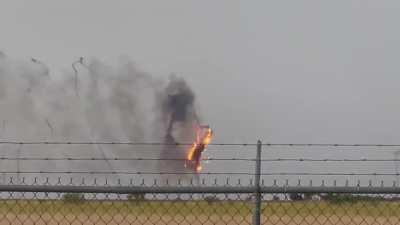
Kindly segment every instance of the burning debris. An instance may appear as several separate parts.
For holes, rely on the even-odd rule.
[[[202,157],[201,159],[202,152],[206,149],[207,145],[211,142],[212,135],[213,133],[211,129],[208,125],[204,126],[199,126],[196,131],[196,141],[194,142],[187,155],[185,166],[190,168],[199,173],[202,169],[201,162]]]
[[[173,76],[165,90],[164,96],[166,97],[163,102],[163,114],[166,119],[166,131],[165,144],[177,143],[175,137],[186,139],[195,137],[195,140],[189,149],[180,149],[180,146],[175,146],[172,148],[169,146],[165,148],[162,157],[173,156],[177,158],[184,158],[185,160],[183,167],[193,170],[197,173],[201,171],[202,168],[201,163],[201,157],[202,153],[210,142],[212,137],[212,129],[207,125],[200,125],[194,105],[195,99],[195,95],[183,79]],[[182,170],[182,164],[175,166],[175,170]],[[178,135],[173,135],[177,133]]]

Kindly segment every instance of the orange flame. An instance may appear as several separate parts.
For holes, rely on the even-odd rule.
[[[206,146],[211,142],[212,136],[212,132],[211,128],[208,128],[207,133],[205,136],[205,138],[204,138],[202,143]]]
[[[188,161],[189,160],[192,160],[193,159],[193,155],[195,150],[197,146],[197,144],[195,143],[193,143],[192,147],[191,147],[187,156]]]
[[[212,131],[209,127],[204,135],[205,136],[201,136],[201,128],[198,128],[196,131],[196,141],[193,143],[188,152],[187,159],[188,160],[193,160],[193,158],[194,154],[198,147],[198,146],[202,145],[203,147],[204,148],[200,151],[203,151],[211,141],[212,137]],[[201,167],[200,161],[199,164],[197,166],[196,171],[199,172],[202,170],[202,165]]]

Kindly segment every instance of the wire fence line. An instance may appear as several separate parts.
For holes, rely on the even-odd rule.
[[[13,160],[11,161],[19,160],[26,161],[26,160],[30,161],[34,160],[35,161],[185,161],[188,159],[184,158],[143,158],[139,157],[131,158],[103,158],[85,157],[79,158],[65,157],[59,158],[37,157],[0,157],[0,160]],[[237,158],[214,158],[208,157],[210,158],[204,158],[201,160],[208,161],[254,161],[257,159]],[[282,160],[278,160],[276,161],[280,161]]]
[[[29,186],[46,185],[53,186],[51,185],[61,186],[65,185],[72,186],[78,185],[81,186],[117,186],[134,187],[132,186],[149,187],[165,187],[179,187],[184,186],[197,187],[195,186],[204,187],[254,187],[254,179],[250,178],[251,179],[232,178],[228,177],[224,179],[219,178],[207,179],[203,178],[197,181],[194,179],[187,180],[183,179],[174,180],[153,178],[141,178],[137,179],[131,177],[127,179],[119,178],[115,180],[105,177],[75,177],[71,176],[43,177],[36,176],[32,177],[23,176],[17,179],[16,177],[10,176],[2,181],[0,185],[22,185]],[[355,183],[350,183],[350,179],[339,183],[337,179],[330,182],[323,180],[316,182],[312,179],[306,180],[298,179],[296,183],[289,182],[289,178],[283,181],[275,179],[270,182],[271,180],[267,178],[262,178],[260,181],[260,187],[310,187],[314,188],[325,187],[376,187],[380,188],[387,187],[395,188],[399,187],[400,183],[394,180],[390,183],[381,180],[377,182],[370,180],[365,184],[359,180]]]
[[[1,171],[0,174],[105,174],[116,175],[120,174],[121,175],[255,175],[255,173],[243,172],[173,172],[175,171],[167,172],[152,172],[130,171]]]
[[[1,174],[67,174],[114,175],[118,174],[123,175],[219,175],[240,175],[253,176],[258,175],[252,171],[207,171],[203,172],[181,171],[175,171],[145,170],[136,168],[133,170],[114,169],[110,170],[93,170],[87,169],[83,170],[75,169],[54,169],[50,170],[42,169],[24,169],[20,161],[36,161],[40,162],[61,161],[69,162],[78,161],[84,162],[95,161],[102,162],[117,161],[124,161],[129,162],[140,161],[144,162],[148,161],[163,162],[175,161],[184,163],[188,160],[186,158],[158,156],[126,157],[89,157],[85,156],[75,157],[70,156],[66,157],[51,157],[23,156],[19,152],[16,156],[0,156],[0,162],[15,161],[19,163],[18,169],[2,169]],[[380,158],[374,157],[363,157],[357,158],[353,156],[349,158],[328,157],[324,158],[310,157],[269,157],[263,154],[259,159],[256,158],[239,156],[233,157],[203,157],[201,160],[208,162],[217,161],[221,161],[221,165],[230,162],[241,162],[256,163],[258,160],[261,163],[281,163],[285,162],[302,163],[314,163],[318,162],[325,163],[346,163],[391,162],[395,163],[400,162],[400,158],[396,156],[392,158],[384,157]],[[212,143],[209,145],[224,146],[237,146],[246,147],[245,150],[255,150],[259,147],[263,153],[268,153],[271,149],[269,148],[275,146],[280,147],[284,146],[290,149],[317,147],[326,147],[341,150],[351,150],[346,147],[362,147],[368,148],[371,147],[377,148],[396,147],[400,145],[392,144],[332,144],[310,143],[306,144],[292,143],[260,143],[256,144],[252,143]],[[259,175],[262,176],[389,176],[400,177],[400,172],[396,170],[395,172],[378,171],[364,172],[357,171],[335,172],[285,171],[270,171],[261,170]],[[159,142],[88,142],[84,141],[80,142],[66,141],[33,141],[29,142],[23,141],[6,141],[2,140],[0,144],[23,145],[128,145],[148,146],[177,145],[188,145],[185,143],[179,143],[167,144]],[[149,152],[153,149],[133,148],[128,149],[133,151],[142,150]],[[244,148],[234,149],[225,149],[213,148],[212,151],[239,150]],[[177,148],[172,148],[167,151],[177,150]],[[31,149],[24,148],[25,153]]]
[[[229,186],[204,187],[200,186],[114,186],[34,185],[0,185],[0,223],[5,224],[155,224],[274,224],[308,224],[313,225],[336,224],[400,224],[400,187],[361,187],[341,186],[335,187],[321,186],[317,187],[301,186],[271,186],[265,187],[247,186],[243,187]],[[257,204],[255,192],[260,194],[260,211],[255,210]]]
[[[66,157],[53,158],[45,157],[0,157],[0,160],[9,160],[14,161],[18,160],[25,161],[184,161],[188,159],[184,158],[143,158],[139,157],[129,158],[131,157],[123,158],[106,158],[84,157],[80,158]],[[358,159],[344,158],[324,158],[320,159],[308,158],[273,158],[269,159],[261,159],[262,162],[400,162],[400,159],[386,158],[362,158]],[[254,158],[217,158],[207,157],[200,160],[209,161],[248,161],[253,162],[257,160]]]
[[[221,171],[215,170],[198,172],[196,171],[180,171],[156,168],[158,170],[152,170],[140,168],[135,168],[130,170],[113,168],[109,170],[99,169],[94,170],[86,169],[55,168],[50,170],[46,169],[27,169],[21,161],[29,162],[33,161],[42,162],[60,161],[71,162],[87,162],[94,161],[98,162],[105,161],[108,163],[111,161],[140,162],[154,161],[158,163],[179,162],[182,166],[188,159],[177,157],[166,157],[166,155],[133,157],[125,155],[125,157],[111,157],[105,156],[101,157],[75,156],[52,157],[24,156],[20,153],[15,156],[4,156],[2,152],[0,156],[0,162],[17,161],[19,165],[17,169],[3,168],[1,174],[71,174],[110,175],[203,175],[239,175],[254,176],[258,174],[253,171]],[[219,165],[226,165],[230,162],[237,162],[239,166],[244,162],[251,164],[259,162],[263,165],[266,163],[315,163],[319,162],[324,163],[354,163],[393,162],[396,166],[400,159],[396,154],[393,158],[385,157],[361,157],[357,158],[353,156],[348,158],[342,156],[321,158],[313,157],[270,157],[265,154],[260,155],[260,158],[254,157],[249,157],[249,154],[244,156],[226,157],[228,153],[224,156],[216,157],[204,157],[200,159],[207,162],[220,161]],[[275,146],[279,147],[283,146],[293,150],[299,147],[307,149],[313,147],[326,147],[341,150],[351,150],[346,147],[383,148],[400,146],[393,144],[332,144],[310,143],[306,144],[292,143],[259,143],[254,144],[242,143],[211,143],[210,145],[223,146],[239,146],[247,148],[234,149],[228,148],[224,149],[216,148],[211,151],[240,150],[257,150],[259,147],[261,152],[265,153],[269,153],[271,147]],[[283,167],[278,171],[268,171],[261,169],[259,176],[363,176],[386,176],[400,177],[400,171],[367,171],[347,170],[343,172],[288,171],[282,171]],[[21,141],[6,141],[2,140],[0,144],[23,145],[110,145],[124,145],[153,146],[170,145],[160,142],[97,142],[49,141],[33,141],[29,142]],[[128,148],[133,151],[142,150],[149,152],[154,149],[148,148]],[[29,155],[30,149],[25,147],[24,152]],[[187,145],[184,143],[173,143],[172,145]],[[169,148],[168,151],[178,150],[178,148]]]
[[[61,186],[65,185],[70,186],[108,186],[112,185],[117,186],[127,186],[125,187],[139,186],[143,187],[160,186],[178,187],[185,186],[196,186],[196,185],[205,187],[210,186],[214,187],[219,186],[225,187],[226,186],[233,186],[238,187],[249,186],[253,186],[253,179],[232,179],[228,178],[224,179],[217,178],[211,179],[202,179],[197,183],[193,178],[184,183],[185,179],[179,179],[171,181],[168,179],[146,178],[142,177],[139,179],[132,178],[127,179],[123,179],[119,178],[113,182],[113,180],[106,177],[105,178],[97,177],[68,177],[64,176],[52,177],[41,177],[37,176],[31,177],[27,177],[23,176],[18,179],[12,176],[10,176],[1,183],[0,185],[26,185],[30,186],[45,185],[54,185]],[[262,180],[262,184],[264,187],[264,180]],[[276,181],[274,186],[278,186]]]
[[[400,147],[400,144],[352,144],[334,143],[264,143],[261,145],[266,146],[277,146],[296,147]]]
[[[125,145],[148,146],[189,146],[193,144],[193,142],[177,142],[173,143],[159,142],[112,142],[114,141],[108,142],[98,142],[84,141],[80,142],[80,141],[76,142],[72,141],[0,141],[0,144],[23,145]],[[257,146],[257,144],[251,143],[211,143],[207,145],[220,146]]]
[[[334,176],[351,176],[356,178],[364,176],[389,176],[400,177],[400,172],[361,172],[357,171],[333,172],[281,171],[268,171],[270,165],[276,163],[337,163],[398,162],[400,159],[385,157],[321,157],[271,157],[267,155],[273,147],[316,149],[323,148],[342,150],[349,148],[392,148],[400,145],[324,144],[258,144],[235,144],[223,143],[210,145],[232,147],[237,146],[242,148],[232,150],[256,150],[256,155],[206,157],[201,160],[215,161],[221,164],[223,169],[227,161],[237,162],[239,173],[232,170],[203,172],[173,171],[147,171],[139,166],[135,170],[117,169],[111,171],[105,170],[80,170],[76,168],[41,170],[28,170],[22,167],[17,170],[7,168],[0,170],[0,224],[152,224],[275,224],[307,224],[311,225],[328,224],[400,224],[400,191],[399,182],[393,181],[393,185],[386,187],[384,181],[375,186],[370,179],[368,186],[363,186],[360,181],[351,186],[347,180],[344,185],[340,185],[335,181],[329,184],[323,180],[320,184],[311,180],[308,185],[301,184],[301,179],[296,186],[288,182],[280,183],[271,176],[313,176],[323,178]],[[18,153],[18,156],[0,156],[0,163],[20,161],[33,161],[38,164],[54,161],[55,165],[63,161],[67,162],[114,161],[121,164],[126,161],[147,163],[151,161],[166,163],[177,161],[181,166],[185,158],[157,156],[145,157],[54,157],[24,156]],[[23,145],[102,145],[161,146],[165,143],[135,142],[8,142],[4,141],[0,144]],[[55,175],[51,178],[13,177],[13,175],[40,176]],[[178,178],[178,182],[173,182],[162,178],[163,174]],[[181,183],[179,175],[189,175],[190,181]],[[148,175],[161,176],[152,182],[145,181]],[[242,171],[244,162],[252,165],[249,171]],[[94,175],[110,175],[110,180],[106,177],[102,182]],[[245,175],[249,181],[230,179]],[[216,148],[215,154],[231,149]],[[141,183],[131,177],[136,175],[143,178]],[[78,179],[80,174],[95,177]],[[119,179],[120,174],[126,176],[130,181]],[[182,143],[175,143],[169,145],[193,145]],[[272,186],[263,182],[273,180]],[[1,175],[12,175],[4,178],[1,183]],[[227,176],[226,180],[222,180],[220,175]],[[214,182],[209,181],[213,174]]]
[[[138,172],[132,171],[1,171],[0,174],[81,174],[98,175],[102,174],[117,175],[253,175],[257,175],[256,173],[242,172],[144,172],[136,171]],[[351,173],[352,172],[344,173],[318,173],[296,172],[292,172],[288,173],[284,172],[278,172],[276,173],[261,173],[258,175],[265,176],[294,176],[292,175],[301,176],[400,176],[400,173],[355,173],[357,172]]]
[[[159,142],[146,142],[114,141],[6,141],[2,140],[4,141],[0,141],[0,144],[23,145],[135,145],[142,146],[140,145],[161,146],[168,145],[173,146],[177,146],[182,145],[186,146],[194,144],[192,142],[177,142],[173,143]],[[272,146],[295,147],[400,147],[400,144],[356,144],[334,143],[262,143],[261,146]],[[214,146],[257,146],[257,143],[210,143],[207,145]]]
[[[252,194],[257,192],[257,187],[251,186],[246,186],[242,187],[230,185],[226,186],[159,186],[155,185],[151,186],[145,186],[141,185],[137,186],[113,186],[115,187],[93,185],[89,186],[61,185],[20,185],[10,184],[8,185],[0,185],[0,192],[31,192],[44,193],[48,192],[57,193],[103,193],[126,194],[148,193],[161,194],[182,193],[180,194],[189,193],[193,194],[198,193],[210,193],[229,194],[242,193]],[[260,187],[259,191],[264,194],[279,194],[302,193],[338,193],[361,194],[400,194],[400,188],[395,186],[389,187],[381,186],[377,187],[371,186],[319,186],[264,186]]]
[[[78,186],[91,187],[95,186],[118,187],[168,187],[170,188],[188,186],[193,187],[254,187],[254,179],[243,179],[239,178],[235,179],[229,178],[223,179],[219,178],[209,179],[202,179],[198,182],[191,178],[189,182],[183,182],[184,180],[169,181],[168,179],[159,179],[155,178],[151,179],[147,178],[135,179],[134,178],[124,179],[119,178],[114,183],[112,179],[96,177],[92,178],[84,177],[79,178],[75,177],[57,176],[59,177],[27,177],[23,176],[18,179],[12,176],[10,176],[0,184],[4,186],[14,185],[25,186],[38,186],[42,185],[51,186]],[[360,180],[353,184],[348,181],[339,183],[336,179],[331,182],[327,182],[323,180],[319,182],[315,182],[311,179],[307,181],[298,179],[297,183],[290,183],[288,179],[281,181],[274,178],[273,183],[266,182],[270,180],[264,178],[260,180],[260,187],[268,189],[277,187],[284,188],[290,187],[297,188],[320,188],[331,187],[336,188],[338,187],[351,188],[355,187],[360,188],[393,188],[392,190],[398,188],[400,184],[395,181],[391,183],[385,183],[383,180],[379,182],[373,182],[371,179],[366,185],[361,183]]]

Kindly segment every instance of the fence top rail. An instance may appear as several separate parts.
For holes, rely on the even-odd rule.
[[[43,174],[48,175],[52,174],[59,175],[63,174],[70,175],[75,175],[79,174],[84,175],[222,175],[227,176],[225,175],[240,176],[238,175],[247,176],[252,176],[256,175],[265,176],[328,176],[365,176],[379,176],[386,177],[391,176],[400,177],[400,173],[379,173],[375,172],[367,173],[349,172],[337,173],[325,173],[291,172],[263,173],[258,174],[253,172],[190,172],[169,172],[143,171],[145,172],[137,171],[60,171],[32,171],[28,170],[24,171],[1,171],[0,174],[6,175],[7,174],[22,174],[26,175],[30,174],[37,175]]]
[[[172,193],[227,193],[225,194],[234,193],[252,193],[256,190],[252,186],[244,187],[222,186],[207,187],[195,186],[81,186],[59,185],[0,185],[0,192],[32,192],[39,193],[37,192],[66,193],[104,193],[125,194],[148,193],[158,194],[165,193],[165,194]]]
[[[353,187],[347,186],[271,186],[263,186],[258,189],[253,186],[242,187],[226,186],[211,187],[197,186],[127,186],[82,186],[36,185],[0,185],[0,192],[23,192],[46,193],[98,193],[121,194],[137,194],[141,193],[156,194],[188,193],[186,194],[203,193],[236,194],[256,193],[258,190],[264,194],[275,194],[298,193],[341,193],[364,194],[400,194],[400,187],[384,187],[362,186],[357,186]]]

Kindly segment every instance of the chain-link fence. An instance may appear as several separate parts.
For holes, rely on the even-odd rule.
[[[103,186],[17,185],[2,185],[0,189],[1,193],[0,208],[0,224],[147,224],[151,225],[160,224],[210,224],[254,224],[256,214],[255,194],[258,190],[253,187],[221,186],[216,187],[180,186]],[[261,224],[282,225],[299,224],[297,225],[348,224],[400,224],[400,190],[394,187],[293,187],[260,187],[262,197],[260,215]]]
[[[182,167],[184,159],[171,157],[163,158],[151,151],[158,143],[52,143],[48,142],[12,143],[7,142],[2,145],[25,146],[15,155],[12,147],[3,151],[0,157],[2,170],[0,172],[0,224],[147,224],[151,225],[164,224],[188,224],[195,225],[232,224],[309,225],[342,224],[400,224],[400,195],[397,151],[398,145],[381,145],[263,144],[214,144],[218,147],[207,160],[217,163],[204,166],[206,171],[194,172],[186,169],[176,170],[177,166]],[[117,145],[129,145],[127,149],[113,147],[109,149],[115,152],[120,151],[119,155],[91,156],[91,149],[79,148],[79,154],[69,156],[74,150],[65,150],[63,154],[53,154],[57,149],[53,148],[51,157],[43,157],[44,152],[36,155],[35,145],[39,152],[42,145],[80,145]],[[364,150],[374,150],[374,148],[388,148],[388,153],[372,151],[369,156]],[[308,153],[303,148],[319,150],[318,155]],[[362,147],[363,154],[348,154],[348,152],[360,151]],[[131,154],[137,150],[144,153],[138,154]],[[144,148],[132,148],[144,144]],[[333,152],[332,148],[342,148]],[[108,171],[102,168],[109,166]],[[394,150],[394,158],[390,157]],[[151,162],[158,166],[150,166]],[[369,165],[362,167],[361,163]]]

